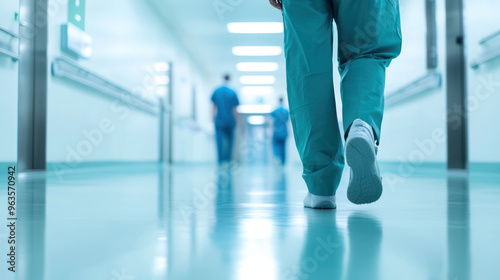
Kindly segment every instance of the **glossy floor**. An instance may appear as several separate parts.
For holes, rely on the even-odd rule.
[[[432,170],[413,170],[403,173],[384,168],[385,192],[380,202],[366,206],[357,206],[346,201],[346,180],[338,191],[338,210],[312,210],[301,207],[305,189],[298,167],[289,167],[283,171],[269,166],[234,166],[226,170],[210,166],[185,166],[163,167],[152,165],[82,168],[22,176],[19,188],[17,274],[13,277],[2,260],[1,279],[83,280],[172,279],[436,279],[500,279],[500,178],[498,174],[482,174],[467,176]],[[0,247],[5,259],[6,231],[2,226]],[[3,191],[0,197],[4,209],[6,198]]]

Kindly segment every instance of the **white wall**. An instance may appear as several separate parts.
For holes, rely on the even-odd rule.
[[[154,161],[158,160],[159,118],[146,112],[124,104],[116,105],[116,101],[98,92],[61,79],[50,76],[48,83],[48,131],[47,156],[49,162],[81,161],[85,162],[108,161]],[[79,60],[79,64],[129,89],[145,93],[147,98],[156,99],[155,89],[149,86],[153,67],[158,62],[172,62],[174,66],[174,100],[184,101],[186,90],[192,84],[199,86],[205,83],[203,76],[195,67],[191,58],[149,5],[142,1],[127,0],[123,1],[106,1],[88,0],[86,11],[86,32],[93,38],[93,56],[89,61]],[[66,55],[60,51],[60,26],[67,21],[67,1],[59,0],[51,0],[49,14],[49,46],[48,50],[50,62],[57,57]],[[102,141],[96,141],[90,146],[84,131],[96,131],[102,122],[114,129],[109,133],[103,133]],[[183,103],[174,103],[174,114],[182,114],[185,110]],[[181,145],[181,149],[192,148]]]
[[[8,57],[0,53],[0,169],[6,175],[0,175],[2,183],[0,198],[0,209],[7,209],[7,168],[17,162],[17,144],[18,88],[18,62],[14,62]],[[0,2],[0,27],[17,33],[19,31],[14,16],[19,9],[19,4],[18,0],[4,1]],[[9,280],[17,278],[12,272],[8,271],[9,264],[3,262],[0,266],[0,279]],[[8,235],[7,228],[3,226],[0,230],[0,236],[5,237]],[[5,39],[10,37],[4,35],[0,32],[0,39]],[[7,246],[0,245],[3,251]]]
[[[500,105],[500,59],[498,58],[481,66],[477,69],[469,68],[468,74],[469,104],[469,138],[470,162],[480,162],[485,163],[500,162],[500,149],[498,145],[500,137],[500,115],[498,112]],[[482,46],[478,43],[481,39],[500,30],[500,19],[495,11],[500,10],[500,2],[493,0],[468,0],[466,3],[466,17],[467,53],[469,64],[484,51],[500,48],[500,38],[491,41],[488,45]]]
[[[201,78],[192,74],[195,67],[188,68],[183,65],[180,65],[174,68],[175,77],[174,81],[174,89],[173,112],[174,119],[173,142],[173,161],[179,163],[204,163],[215,162],[216,150],[214,138],[214,130],[212,120],[212,107],[210,99],[213,89],[213,83],[200,82]],[[196,102],[196,120],[192,120],[193,112],[193,102]],[[193,100],[193,88],[196,92],[196,96]]]
[[[0,53],[0,134],[0,162],[17,162],[17,126],[18,92],[18,63]],[[14,15],[19,9],[19,1],[15,0],[0,3],[0,27],[18,33],[18,24],[15,20]],[[3,39],[8,37],[0,33]]]
[[[380,151],[380,161],[415,162],[423,153],[425,162],[446,163],[446,142],[433,140],[433,134],[440,134],[444,132],[446,127],[445,114],[454,108],[446,108],[446,89],[445,12],[444,0],[437,0],[439,70],[443,76],[443,86],[440,90],[436,90],[386,110],[383,126],[382,144]],[[500,137],[500,130],[496,129],[500,120],[500,115],[496,113],[500,104],[500,59],[495,59],[483,65],[477,69],[468,68],[469,124],[469,147],[471,163],[500,163],[500,149],[495,148]],[[388,70],[387,87],[387,94],[403,84],[422,74],[425,66],[425,19],[422,14],[424,10],[424,1],[401,0],[401,9],[404,41],[403,52]],[[500,20],[492,11],[500,7],[499,1],[489,0],[474,1],[470,0],[466,4],[466,41],[468,64],[472,63],[482,52],[500,46],[500,37],[490,43],[484,47],[479,44],[480,39],[500,30]],[[421,142],[420,147],[416,141]]]
[[[446,138],[441,134],[445,132],[446,123],[445,116],[446,107],[445,98],[446,89],[445,84],[446,69],[445,36],[445,0],[437,0],[438,51],[439,63],[438,70],[443,76],[443,85],[441,89],[431,91],[407,101],[386,109],[382,128],[381,143],[379,157],[380,161],[393,162],[408,162],[418,164],[422,162],[441,163],[446,162]],[[403,42],[403,48],[400,57],[393,61],[387,72],[386,95],[424,75],[426,71],[426,36],[425,13],[425,1],[400,0]]]

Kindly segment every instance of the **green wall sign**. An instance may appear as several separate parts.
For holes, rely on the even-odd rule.
[[[69,0],[68,3],[68,22],[71,23],[83,31],[85,30],[85,0]]]

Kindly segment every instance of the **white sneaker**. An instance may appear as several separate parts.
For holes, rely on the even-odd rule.
[[[359,204],[365,204],[372,203],[378,200],[381,196],[383,188],[379,168],[376,160],[377,148],[375,145],[375,140],[373,130],[371,126],[360,119],[356,119],[351,126],[346,143],[346,157],[347,163],[351,168],[350,180],[347,192],[347,197],[352,203]]]
[[[319,196],[308,193],[306,197],[304,199],[304,207],[308,208],[319,209],[336,209],[336,200],[335,196]]]

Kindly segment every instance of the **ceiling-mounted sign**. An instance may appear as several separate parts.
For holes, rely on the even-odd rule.
[[[68,5],[68,22],[72,24],[83,31],[85,30],[85,0],[69,0]]]

